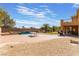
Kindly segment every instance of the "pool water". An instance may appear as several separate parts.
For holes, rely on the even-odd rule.
[[[31,32],[20,32],[19,34],[23,35],[24,34],[31,34]]]

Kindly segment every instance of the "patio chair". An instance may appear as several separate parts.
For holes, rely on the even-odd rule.
[[[64,36],[65,34],[62,30],[58,32],[60,35],[60,36]]]

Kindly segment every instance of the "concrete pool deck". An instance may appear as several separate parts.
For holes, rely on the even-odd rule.
[[[39,35],[38,33],[36,37],[30,37],[26,35],[11,35],[1,36],[0,43],[12,43],[10,42],[19,43],[29,43],[42,42],[43,41],[56,39],[61,38],[69,38],[71,37],[63,36],[55,35],[43,34],[40,33]]]

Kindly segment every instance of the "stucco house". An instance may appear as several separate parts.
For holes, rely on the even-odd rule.
[[[72,20],[68,21],[61,20],[61,29],[65,34],[70,35],[78,35],[79,37],[79,9],[78,9],[75,15],[71,17],[71,19]]]

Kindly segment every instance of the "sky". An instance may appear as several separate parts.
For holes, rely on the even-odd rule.
[[[3,8],[6,12],[7,10],[8,14],[12,17],[10,18],[13,18],[16,23],[15,27],[22,27],[23,26],[28,28],[31,27],[39,28],[44,24],[49,24],[49,26],[60,26],[60,20],[63,19],[66,21],[67,21],[71,20],[71,16],[74,16],[75,15],[78,8],[79,8],[79,4],[75,4],[74,2],[74,4],[70,3],[0,3],[0,8]]]

